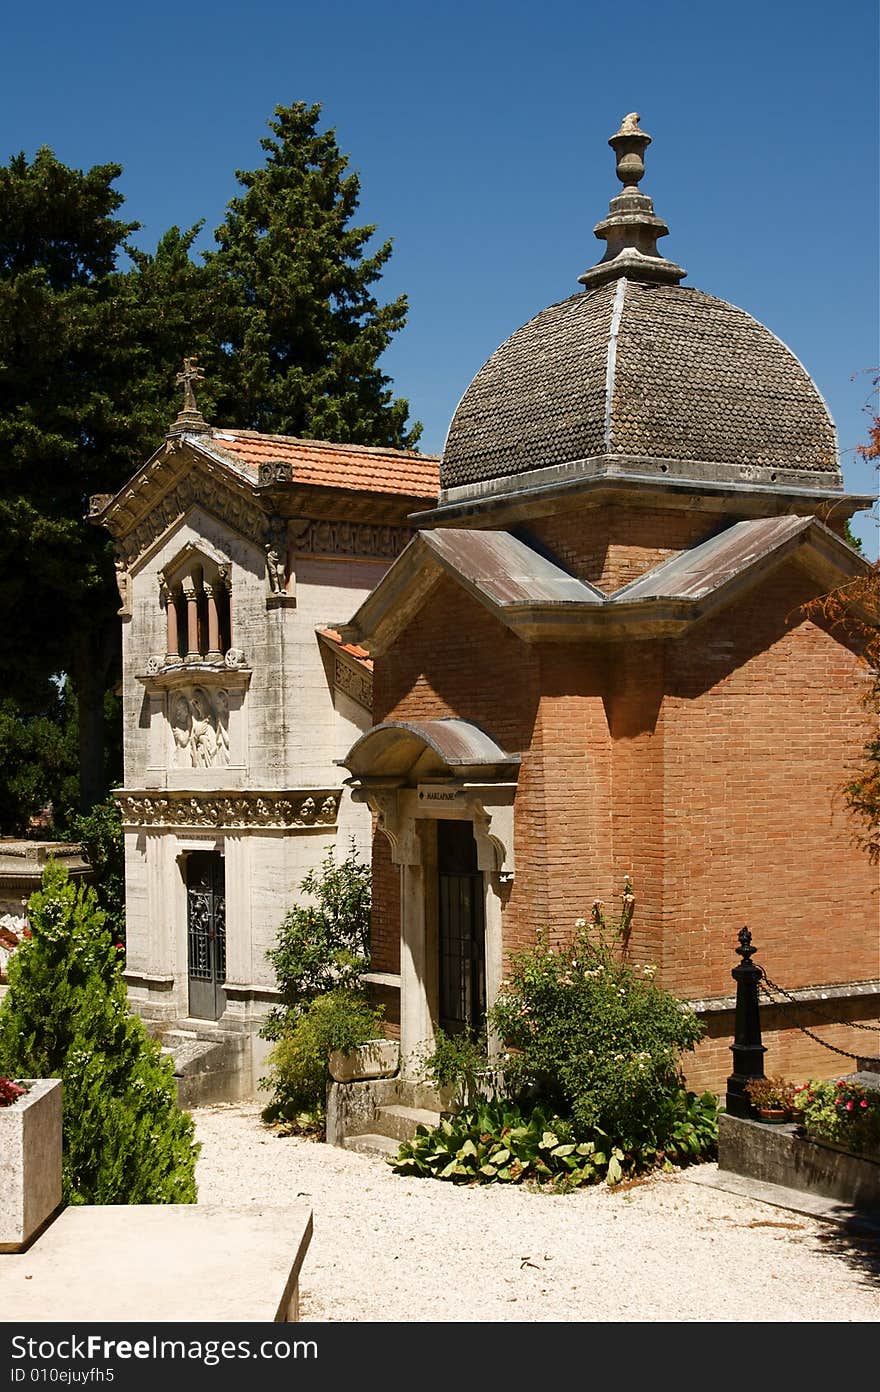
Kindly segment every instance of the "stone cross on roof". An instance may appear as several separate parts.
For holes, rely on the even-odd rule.
[[[204,372],[197,366],[197,359],[193,356],[183,358],[183,370],[176,375],[176,383],[184,387],[184,398],[182,408],[168,433],[172,435],[193,434],[202,434],[210,432],[211,428],[201,415],[196,402],[194,387],[195,382],[204,380]]]
[[[657,253],[657,239],[668,234],[668,226],[654,214],[652,198],[640,191],[639,184],[645,173],[644,153],[652,138],[639,127],[640,113],[632,112],[624,116],[620,128],[608,141],[615,151],[617,175],[623,185],[623,191],[611,200],[608,216],[595,226],[595,235],[608,244],[602,261],[577,278],[588,289],[621,277],[644,282],[677,284],[686,274],[685,270]]]

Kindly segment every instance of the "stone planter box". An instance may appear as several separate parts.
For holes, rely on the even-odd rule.
[[[0,1107],[0,1154],[3,1164],[3,1182],[0,1186],[0,1252],[17,1252],[23,1250],[60,1206],[62,1197],[61,1168],[62,1144],[62,1085],[60,1079],[25,1080],[30,1090],[12,1105]]]
[[[795,1124],[771,1125],[722,1113],[719,1118],[718,1169],[772,1184],[780,1185],[846,1203],[857,1209],[880,1215],[880,1161],[856,1155],[807,1138]]]
[[[333,1081],[345,1083],[394,1076],[399,1066],[399,1043],[395,1040],[374,1038],[348,1053],[333,1050],[329,1056],[329,1070]]]

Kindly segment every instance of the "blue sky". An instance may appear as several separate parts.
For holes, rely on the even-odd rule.
[[[460,394],[495,347],[541,308],[579,290],[576,277],[602,253],[592,231],[618,187],[608,140],[625,112],[636,110],[652,139],[644,188],[671,229],[659,248],[689,271],[685,282],[731,301],[753,314],[785,341],[811,372],[837,422],[846,486],[876,496],[878,472],[854,455],[867,430],[872,370],[878,368],[878,11],[875,0],[738,0],[737,5],[631,0],[625,5],[566,0],[399,3],[389,0],[231,4],[224,0],[142,6],[49,2],[6,10],[0,59],[0,159],[47,144],[71,166],[119,161],[126,215],[145,224],[137,240],[151,249],[165,228],[205,220],[204,247],[237,189],[233,171],[261,165],[260,141],[275,105],[316,100],[362,181],[361,217],[395,245],[379,294],[410,296],[410,319],[382,363],[424,427],[421,448],[439,451]],[[878,554],[877,518],[860,513],[853,526],[873,560]]]

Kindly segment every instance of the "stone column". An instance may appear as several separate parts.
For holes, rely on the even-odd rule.
[[[181,582],[187,608],[187,646],[186,661],[197,661],[200,657],[198,642],[198,612],[196,587],[192,577],[187,577]]]
[[[216,599],[215,587],[212,583],[203,582],[203,589],[207,598],[208,634],[208,648],[207,659],[212,660],[221,660],[223,655],[220,650],[219,643],[219,618]]]
[[[425,868],[420,864],[404,864],[401,868],[401,1016],[400,1031],[401,1071],[404,1076],[412,1076],[415,1065],[425,1046],[432,1047],[434,1035],[426,991],[427,955],[425,897]]]
[[[164,577],[160,575],[159,581],[160,593],[166,609],[166,662],[179,661],[177,614],[177,610],[174,596]]]

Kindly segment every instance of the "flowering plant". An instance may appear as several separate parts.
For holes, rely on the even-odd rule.
[[[27,1087],[13,1080],[6,1077],[0,1077],[0,1107],[8,1106],[13,1104],[28,1091]]]
[[[796,1092],[795,1103],[797,1113],[805,1128],[808,1136],[819,1141],[826,1140],[842,1146],[854,1152],[861,1152],[880,1157],[880,1086],[874,1088],[864,1087],[844,1077],[836,1081],[811,1081]]]
[[[792,1111],[796,1089],[796,1085],[791,1081],[781,1076],[752,1078],[746,1085],[746,1090],[753,1105],[758,1109]]]

